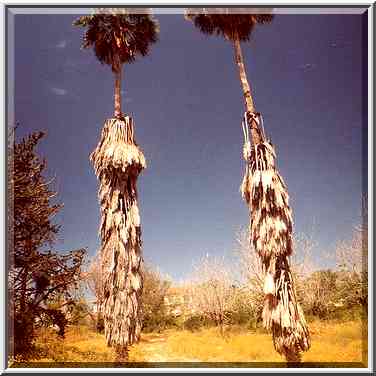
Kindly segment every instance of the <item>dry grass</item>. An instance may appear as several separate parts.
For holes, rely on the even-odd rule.
[[[37,367],[41,364],[52,363],[52,366],[56,363],[75,363],[79,367],[91,367],[94,363],[98,364],[103,363],[103,367],[106,367],[106,362],[111,367],[116,360],[116,355],[113,349],[107,346],[105,338],[103,334],[99,334],[84,326],[76,327],[71,326],[67,331],[64,339],[59,338],[54,330],[50,329],[44,329],[39,331],[36,343],[36,352],[35,357],[27,362],[29,364],[22,363],[22,367]],[[132,346],[129,356],[129,362],[144,362],[143,350],[142,346],[143,340],[140,344]]]
[[[195,332],[184,331],[171,333],[168,337],[167,346],[169,352],[178,354],[180,356],[199,360],[205,362],[250,362],[254,361],[265,362],[283,362],[283,358],[277,354],[274,350],[270,335],[266,334],[256,334],[252,332],[234,333],[228,334],[223,338],[216,327]]]
[[[185,331],[170,333],[166,344],[169,352],[178,354],[183,357],[194,358],[206,362],[264,362],[269,363],[284,362],[284,358],[275,352],[270,334],[244,331],[231,334],[226,338],[222,338],[216,329],[207,329],[194,333]],[[302,362],[317,363],[326,362],[335,363],[362,362],[366,368],[367,360],[367,342],[362,337],[362,327],[360,321],[343,323],[331,323],[315,322],[310,324],[312,339],[312,348],[303,355]],[[362,351],[364,355],[362,359]]]
[[[106,346],[106,342],[104,336],[96,333],[83,326],[79,327],[72,327],[68,329],[64,340],[59,338],[53,330],[42,330],[40,331],[36,345],[40,356],[42,357],[34,360],[34,362],[75,362],[79,363],[92,362],[113,362],[115,359],[114,351]]]
[[[196,332],[169,330],[161,334],[143,334],[140,342],[130,347],[129,359],[136,367],[138,362],[248,362],[285,363],[284,358],[274,351],[270,333],[252,332],[240,327],[232,327],[223,338],[216,328],[203,329]],[[39,333],[37,348],[41,358],[29,362],[28,366],[33,367],[34,362],[54,363],[49,366],[61,366],[53,364],[63,362],[82,363],[78,367],[91,367],[90,362],[103,363],[103,367],[110,366],[115,362],[115,355],[112,349],[107,346],[104,336],[94,332],[85,327],[72,327],[67,332],[64,340],[58,338],[52,330],[44,330]],[[333,323],[316,321],[311,323],[312,345],[311,349],[303,355],[303,362],[317,363],[322,362],[362,362],[366,368],[367,341],[362,339],[362,326],[360,321],[341,323]],[[365,356],[362,360],[362,351]]]
[[[356,321],[341,323],[331,323],[316,321],[310,324],[310,329],[312,333],[312,348],[303,356],[303,361],[308,362],[362,362],[366,367],[367,361],[367,354],[368,348],[367,339],[363,332],[361,321]]]

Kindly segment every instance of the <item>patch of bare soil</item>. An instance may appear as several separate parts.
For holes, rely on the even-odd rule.
[[[147,363],[148,362],[156,362],[160,363],[167,362],[199,362],[199,359],[189,359],[175,356],[169,353],[166,344],[167,339],[165,335],[161,334],[162,335],[155,335],[146,339],[141,339],[142,345],[142,349],[143,355]]]

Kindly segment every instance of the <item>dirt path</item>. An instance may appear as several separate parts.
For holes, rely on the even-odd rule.
[[[139,351],[142,351],[142,354],[146,362],[198,362],[201,360],[195,359],[190,359],[174,356],[169,353],[168,348],[166,344],[167,340],[166,336],[162,334],[156,334],[152,337],[148,337],[141,340],[139,347]]]

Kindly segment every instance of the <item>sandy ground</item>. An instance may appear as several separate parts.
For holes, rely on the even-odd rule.
[[[166,337],[162,334],[158,334],[160,335],[155,335],[151,338],[143,339],[142,342],[142,352],[144,357],[147,362],[198,362],[201,360],[195,359],[191,359],[174,356],[171,356],[166,348]]]

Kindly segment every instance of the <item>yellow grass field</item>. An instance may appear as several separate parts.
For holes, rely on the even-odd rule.
[[[239,333],[231,333],[223,339],[215,329],[207,329],[197,333],[191,333],[186,331],[170,333],[167,344],[169,352],[190,358],[200,359],[200,361],[213,362],[284,362],[284,358],[274,350],[270,334],[247,332],[243,330]],[[320,362],[363,362],[366,367],[367,340],[362,338],[362,322],[349,322],[341,324],[322,323],[318,321],[310,324],[312,339],[312,345],[310,350],[303,354],[303,362],[315,363]]]
[[[270,334],[260,331],[254,332],[238,327],[227,328],[224,338],[220,335],[217,328],[202,329],[196,332],[169,330],[159,334],[143,334],[141,341],[130,348],[129,361],[134,366],[145,362],[264,362],[274,364],[284,365],[284,359],[274,350]],[[76,362],[75,367],[90,367],[90,362],[103,363],[103,367],[115,361],[115,356],[111,348],[107,348],[104,336],[96,333],[85,327],[70,327],[64,340],[58,339],[54,333],[45,330],[39,334],[37,343],[39,358],[35,362],[48,364],[52,367],[61,362]],[[310,324],[312,339],[312,347],[303,357],[302,361],[306,363],[333,362],[342,362],[345,368],[347,362],[363,362],[356,367],[367,367],[367,339],[362,337],[362,323],[358,321],[342,323],[335,323],[315,321]],[[28,367],[39,366],[33,361],[29,361]]]

